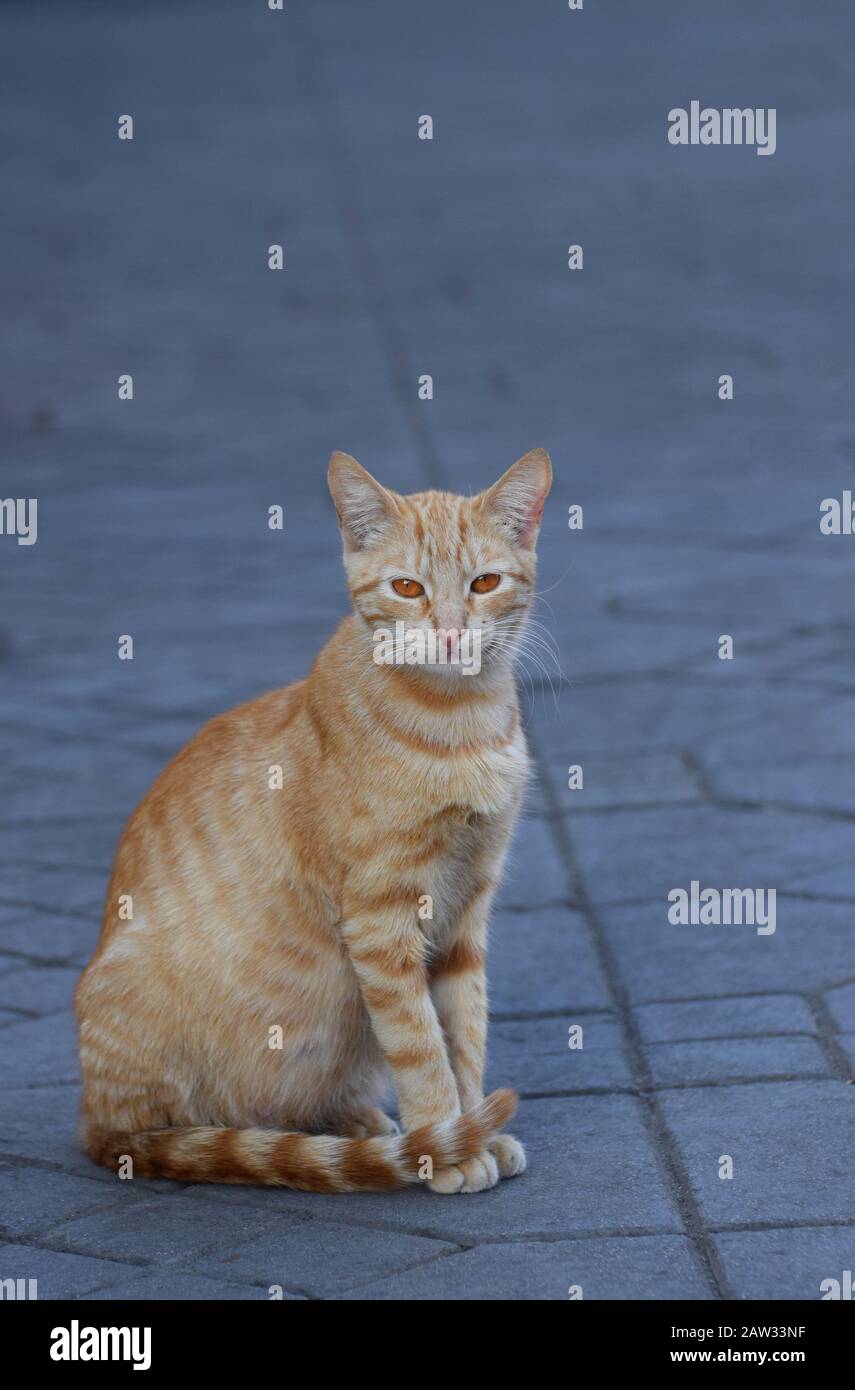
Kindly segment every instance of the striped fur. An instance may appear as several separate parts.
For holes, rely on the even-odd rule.
[[[512,669],[534,585],[536,535],[551,475],[548,457],[538,450],[518,463],[491,489],[472,500],[438,492],[403,497],[382,488],[353,459],[335,454],[329,470],[354,610],[322,650],[307,678],[212,720],[171,762],[133,813],[118,847],[99,945],[78,986],[84,1141],[93,1160],[114,1168],[130,1157],[134,1174],[335,1191],[379,1190],[421,1179],[436,1192],[477,1191],[522,1170],[525,1155],[516,1140],[498,1132],[513,1112],[509,1092],[482,1098],[487,1011],[485,967],[487,919],[527,777],[527,759]],[[400,619],[412,627],[482,630],[482,670],[465,677],[457,667],[379,666],[372,660],[372,630]],[[392,1079],[397,1091],[404,1137],[376,1106]],[[401,575],[424,584],[424,595],[403,599],[390,583]],[[472,592],[472,579],[485,572],[502,575],[490,593]]]
[[[494,1133],[512,1117],[517,1103],[511,1091],[499,1090],[464,1114],[422,1127],[410,1133],[358,1138],[285,1133],[267,1129],[228,1129],[209,1127],[158,1130],[133,1134],[90,1135],[89,1146],[93,1160],[117,1171],[124,1157],[132,1157],[135,1177],[271,1186],[328,1193],[395,1190],[421,1180],[429,1162],[433,1172],[463,1162],[484,1147]]]

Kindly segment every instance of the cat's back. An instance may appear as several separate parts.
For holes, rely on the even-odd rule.
[[[160,773],[127,822],[117,848],[97,956],[123,920],[123,911],[137,913],[156,898],[174,897],[176,890],[187,891],[200,901],[209,885],[229,863],[270,876],[282,855],[282,817],[281,786],[311,778],[317,754],[305,716],[305,681],[272,691],[217,716],[204,725]]]
[[[294,735],[293,726],[304,712],[305,680],[274,690],[212,718],[187,743],[158,776],[128,822],[125,834],[147,820],[158,821],[180,808],[202,823],[216,802],[223,810],[236,798],[246,809],[262,807],[266,799],[255,794],[268,788],[270,769],[291,767],[306,755],[305,741]]]

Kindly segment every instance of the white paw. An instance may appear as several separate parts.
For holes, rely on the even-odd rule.
[[[499,1173],[502,1178],[513,1177],[523,1172],[527,1166],[525,1151],[523,1147],[513,1136],[505,1134],[496,1136],[488,1141],[489,1149],[497,1164]]]
[[[496,1185],[499,1180],[499,1170],[495,1159],[489,1151],[483,1150],[479,1155],[464,1161],[458,1165],[453,1165],[439,1170],[432,1178],[427,1180],[427,1185],[432,1191],[443,1194],[472,1193],[486,1190]]]

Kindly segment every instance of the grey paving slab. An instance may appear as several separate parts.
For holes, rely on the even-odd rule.
[[[0,1086],[16,1087],[22,1084],[74,1082],[79,1078],[76,1022],[70,1013],[43,1018],[23,1021],[0,1031]]]
[[[793,878],[789,886],[793,893],[818,899],[845,900],[851,905],[855,897],[853,886],[855,878],[851,856],[834,855],[824,860],[823,864],[814,871],[800,873]]]
[[[50,963],[71,962],[82,967],[91,955],[97,942],[100,923],[100,913],[82,914],[77,919],[55,914],[46,905],[39,909],[17,907],[10,909],[8,921],[0,921],[0,948],[23,965],[32,960]]]
[[[112,1184],[117,1180],[105,1170],[94,1165],[82,1151],[77,1137],[79,1097],[76,1085],[46,1085],[15,1088],[0,1088],[0,1154],[60,1165],[65,1171]]]
[[[812,1037],[776,1037],[703,1040],[655,1044],[648,1047],[646,1053],[654,1080],[659,1085],[687,1085],[733,1079],[811,1077],[822,1077],[832,1075],[830,1065],[818,1042]]]
[[[133,1270],[133,1266],[110,1260],[51,1250],[12,1242],[0,1246],[0,1268],[3,1278],[36,1280],[39,1300],[76,1298],[97,1289],[111,1287]]]
[[[115,1186],[57,1171],[25,1166],[8,1166],[0,1170],[0,1227],[6,1239],[33,1234],[50,1229],[85,1212],[99,1210],[124,1199],[125,1194],[117,1192]]]
[[[568,745],[582,756],[611,758],[624,753],[629,760],[679,750],[695,753],[711,773],[750,762],[775,766],[785,748],[790,756],[828,760],[830,749],[839,749],[842,757],[855,755],[855,695],[833,694],[788,682],[763,683],[736,679],[729,685],[726,699],[715,680],[675,671],[666,675],[633,676],[632,680],[576,680],[571,689],[559,692],[557,714],[551,701],[539,701],[533,706],[532,725],[548,737],[550,749]],[[649,551],[637,567],[637,574],[646,570]],[[563,770],[563,760],[551,760]]]
[[[709,775],[709,784],[716,795],[723,799],[769,802],[796,807],[813,807],[848,814],[855,812],[855,757],[836,754],[821,762],[817,759],[790,755],[786,760],[767,764],[755,758],[717,769]]]
[[[620,1027],[613,1021],[597,1016],[585,1016],[575,1020],[571,1011],[566,1017],[493,1023],[490,1033],[488,1056],[487,1089],[506,1084],[524,1093],[543,1094],[606,1088],[611,1089],[632,1086],[632,1080],[622,1052]]]
[[[0,1088],[0,1143],[4,1152],[18,1156],[49,1160],[70,1161],[78,1152],[75,1132],[78,1107],[77,1087],[61,1085],[45,1085],[36,1087]]]
[[[485,1300],[507,1301],[611,1299],[707,1299],[711,1294],[687,1240],[671,1236],[634,1237],[588,1238],[566,1241],[500,1243],[485,1245],[353,1290],[342,1296],[350,1300]]]
[[[833,625],[826,621],[825,630],[814,632],[796,628],[784,642],[746,642],[734,653],[740,674],[749,678],[783,678],[795,671],[821,682],[844,688],[851,681],[852,669],[850,626],[838,623]],[[689,669],[696,669],[699,663],[693,663]]]
[[[693,878],[706,887],[759,887],[783,889],[796,884],[800,876],[819,871],[826,865],[852,862],[850,825],[788,812],[749,812],[700,806],[680,808],[651,809],[640,814],[621,810],[609,816],[572,818],[572,833],[581,866],[595,901],[607,903],[628,899],[657,898],[666,904],[668,892],[675,887],[687,888]]]
[[[855,1196],[855,1180],[849,1160],[855,1111],[855,1088],[842,1082],[821,1080],[705,1088],[662,1093],[661,1103],[680,1150],[705,1220],[712,1225],[758,1222],[806,1221],[814,1225],[851,1218]],[[733,1179],[719,1177],[719,1159],[728,1154],[733,1160]]]
[[[519,822],[509,851],[504,880],[496,899],[497,909],[522,909],[528,912],[545,904],[568,900],[569,894],[567,872],[551,839],[543,835],[539,821],[523,817]]]
[[[561,804],[575,816],[587,811],[654,803],[661,806],[671,803],[697,802],[702,798],[697,783],[679,753],[655,752],[645,755],[606,756],[575,751],[570,736],[559,751],[555,747],[555,736],[544,731],[540,741],[549,751],[549,772],[561,790]],[[569,787],[571,766],[582,770],[582,786]],[[564,761],[558,766],[554,765],[556,752],[564,753]],[[578,784],[579,774],[574,772],[573,779]]]
[[[41,1014],[53,1013],[71,1008],[73,992],[80,974],[76,969],[48,968],[20,969],[7,976],[0,976],[0,1005]]]
[[[813,1034],[815,1030],[813,1015],[804,1000],[797,995],[776,994],[771,995],[710,998],[684,1002],[664,1002],[635,1006],[634,1015],[644,1040],[649,1043],[668,1042],[766,1034],[799,1033]]]
[[[769,1230],[715,1233],[714,1240],[730,1287],[735,1297],[744,1299],[795,1300],[814,1301],[844,1296],[848,1287],[851,1300],[851,1276],[847,1285],[846,1270],[855,1275],[855,1227],[849,1226],[794,1227]]]
[[[604,1009],[610,1007],[610,998],[584,916],[560,903],[552,907],[514,912],[497,910],[492,913],[488,959],[491,1007],[494,1013],[528,1013],[561,1009]]]
[[[209,1276],[264,1286],[278,1285],[317,1298],[328,1298],[384,1276],[394,1276],[412,1267],[456,1251],[456,1246],[447,1242],[399,1232],[333,1223],[335,1218],[334,1204],[329,1210],[330,1221],[314,1219],[265,1236],[241,1247],[236,1252],[226,1251],[194,1261],[194,1269]]]
[[[667,921],[667,903],[662,899],[621,907],[605,907],[600,910],[606,934],[620,962],[621,973],[630,996],[639,1003],[671,997],[678,1000],[709,995],[711,989],[730,995],[742,992],[754,994],[768,990],[790,992],[801,989],[820,990],[849,973],[852,961],[853,904],[781,896],[777,901],[777,925],[775,935],[760,937],[751,926],[673,925]],[[710,876],[697,880],[705,886],[714,886]],[[746,873],[739,886],[753,882]],[[688,886],[690,880],[676,881],[674,886]]]
[[[248,1206],[230,1208],[224,1205],[190,1201],[176,1190],[149,1201],[138,1201],[134,1192],[118,1209],[63,1223],[41,1237],[41,1243],[83,1254],[94,1254],[107,1258],[128,1258],[143,1263],[169,1263],[188,1259],[203,1251],[226,1248],[234,1249],[265,1231],[286,1233],[293,1223],[293,1218],[280,1217],[274,1218]]]
[[[82,1297],[81,1301],[250,1301],[274,1297],[267,1290],[193,1274],[182,1273],[171,1269],[159,1269],[121,1282]],[[277,1301],[302,1301],[302,1296],[285,1290],[276,1290],[275,1297]]]

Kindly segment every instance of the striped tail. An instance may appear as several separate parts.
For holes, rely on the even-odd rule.
[[[326,1193],[397,1190],[478,1154],[493,1134],[504,1128],[516,1110],[517,1096],[509,1090],[498,1090],[460,1116],[432,1124],[403,1135],[387,1135],[360,1139],[281,1132],[261,1129],[227,1129],[215,1127],[176,1128],[133,1133],[89,1131],[86,1150],[95,1162],[115,1170],[130,1157],[134,1177],[169,1178],[184,1182],[206,1182],[278,1187]]]

